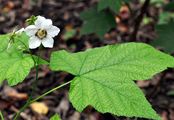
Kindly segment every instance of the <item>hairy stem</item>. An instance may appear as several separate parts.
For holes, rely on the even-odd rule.
[[[32,86],[32,92],[29,98],[26,103],[17,113],[14,118],[14,120],[17,120],[20,115],[20,113],[26,109],[30,104],[31,99],[32,101],[32,97],[34,90],[35,86],[36,85]],[[35,81],[38,81],[38,66],[36,62],[35,62],[36,76]]]
[[[148,9],[149,3],[150,5],[150,0],[145,0],[145,1],[141,9],[140,14],[136,19],[135,21],[134,30],[132,33],[131,37],[130,35],[130,40],[128,41],[133,41],[137,39],[137,34],[139,29],[144,16],[146,13]]]
[[[5,120],[4,119],[2,112],[0,110],[0,116],[1,120]]]
[[[69,81],[54,88],[41,95],[36,98],[30,101],[32,102],[29,103],[32,103],[38,100],[51,93],[54,91],[59,89],[71,83],[72,81],[73,80]]]
[[[73,80],[69,81],[54,88],[41,95],[36,98],[32,100],[31,101],[31,97],[27,102],[21,109],[17,114],[14,119],[14,120],[18,120],[17,119],[19,116],[21,112],[22,111],[26,108],[32,103],[37,101],[38,100],[51,93],[54,91],[59,89],[71,83],[72,81]]]

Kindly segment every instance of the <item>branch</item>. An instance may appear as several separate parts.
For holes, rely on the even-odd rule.
[[[141,9],[140,15],[136,18],[134,27],[134,31],[132,33],[130,37],[130,40],[128,41],[132,41],[136,40],[138,31],[139,29],[144,16],[147,12],[149,4],[150,4],[150,0],[146,0],[143,5]]]

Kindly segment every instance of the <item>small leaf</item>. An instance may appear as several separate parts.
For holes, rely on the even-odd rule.
[[[125,3],[128,3],[132,1],[133,0],[124,0]]]
[[[38,60],[38,63],[39,65],[48,64],[48,62],[36,56],[33,56],[28,54],[24,54],[23,51],[27,50],[28,52],[28,41],[29,37],[23,32],[22,34],[12,34],[0,35],[0,43],[1,41],[0,48],[0,84],[3,80],[7,79],[8,83],[12,86],[22,82],[29,73],[31,68],[34,67],[35,60]]]
[[[25,33],[24,31],[23,33],[19,35],[11,34],[0,35],[0,41],[1,43],[0,48],[0,52],[5,51],[8,49],[8,51],[11,51],[12,48],[12,52],[14,49],[17,49],[21,51],[28,50],[29,46],[28,48],[28,40],[29,38]]]
[[[54,114],[56,115],[52,116],[50,120],[61,120],[59,116],[60,115]]]
[[[168,24],[169,23],[173,20],[174,20],[174,13],[170,12],[164,12],[160,13],[158,25],[164,24]]]
[[[167,95],[170,96],[174,96],[174,90],[171,90],[167,92]]]
[[[74,29],[70,29],[72,30],[67,30],[63,36],[64,40],[67,40],[73,37],[73,35],[74,37],[77,31]]]
[[[158,25],[156,27],[157,35],[158,35],[157,39],[152,42],[151,44],[155,46],[159,46],[164,48],[165,51],[169,52],[173,52],[174,50],[174,40],[173,42],[174,34],[174,22],[169,22],[171,23]]]
[[[90,8],[89,10],[82,12],[80,16],[81,18],[84,22],[84,23],[81,29],[81,35],[92,34],[90,33],[95,33],[101,38],[103,38],[104,34],[106,33],[112,28],[116,27],[116,25],[113,15],[109,12],[102,11],[100,12],[97,11],[97,7],[93,7],[95,8]]]
[[[89,105],[91,105],[97,110],[103,113],[107,113],[108,112],[120,116],[134,117],[139,117],[155,119],[160,119],[159,117],[148,102],[139,88],[135,84],[132,80],[146,80],[152,77],[153,75],[166,69],[169,67],[174,67],[174,58],[171,56],[161,52],[146,44],[140,43],[126,43],[128,44],[112,45],[88,50],[84,52],[74,53],[72,54],[65,51],[54,52],[51,57],[50,68],[57,71],[60,70],[68,72],[76,76],[71,83],[70,92],[69,96],[72,103],[75,108],[79,111],[81,111]]]
[[[151,0],[151,2],[150,0],[151,4],[164,4],[164,0]],[[143,0],[142,0],[143,2],[145,1]]]
[[[7,79],[9,85],[12,86],[17,84],[23,81],[25,78],[29,73],[31,69],[32,68],[34,67],[34,63],[37,62],[38,62],[38,65],[47,65],[48,63],[48,62],[39,57],[30,55],[29,54],[25,54],[19,51],[14,51],[9,53],[6,51],[2,52],[0,52],[0,70],[0,84],[3,80]],[[33,60],[34,58],[35,60],[35,61]]]
[[[100,0],[98,4],[98,10],[100,11],[104,9],[109,8],[115,12],[116,13],[118,13],[120,9],[122,4],[122,0]]]

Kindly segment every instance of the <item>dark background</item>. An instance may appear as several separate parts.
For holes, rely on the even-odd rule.
[[[99,0],[0,0],[0,33],[2,34],[11,32],[15,29],[19,29],[26,26],[25,21],[28,18],[32,15],[41,15],[45,17],[53,20],[54,25],[61,29],[61,33],[55,38],[55,44],[53,49],[41,49],[41,56],[49,61],[49,56],[52,51],[64,49],[72,52],[76,52],[85,50],[89,48],[97,47],[102,46],[109,44],[114,44],[122,42],[128,42],[131,40],[129,38],[131,34],[130,32],[133,27],[134,19],[140,11],[142,4],[137,0],[133,0],[129,5],[131,12],[127,10],[126,5],[124,9],[119,13],[121,17],[121,23],[118,24],[116,28],[105,34],[104,39],[100,39],[95,35],[90,35],[80,36],[79,34],[81,25],[84,22],[79,19],[79,13],[96,4]],[[90,106],[81,113],[77,112],[72,106],[68,99],[68,92],[69,88],[68,86],[61,89],[50,94],[38,101],[44,103],[48,106],[49,111],[46,115],[42,115],[32,111],[33,110],[29,107],[25,110],[21,116],[21,120],[48,120],[54,113],[58,113],[61,116],[62,120],[136,120],[139,118],[133,118],[117,117],[110,114],[101,114],[96,111]],[[154,108],[162,118],[164,120],[174,120],[174,71],[171,69],[169,69],[155,76],[149,81],[138,81],[137,84],[140,88],[141,87],[147,98]],[[31,86],[34,80],[35,74],[35,70],[32,70],[30,74],[23,83],[20,84],[13,87],[9,87],[5,81],[1,87],[0,98],[0,108],[3,112],[4,115],[7,120],[11,120],[13,116],[25,103],[27,98],[31,92]],[[34,97],[40,95],[50,89],[72,79],[74,77],[64,72],[51,72],[47,66],[43,66],[39,68],[39,79],[34,93]],[[144,42],[149,43],[155,39],[157,35],[154,28],[157,23],[159,14],[159,8],[154,5],[149,5],[146,15],[153,20],[149,23],[140,27],[137,37],[133,42]],[[75,35],[68,39],[65,39],[65,35],[69,30],[74,30],[76,31]],[[37,55],[37,50],[34,50],[33,53]]]

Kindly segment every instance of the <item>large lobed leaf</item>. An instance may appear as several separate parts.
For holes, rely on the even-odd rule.
[[[83,21],[84,21],[83,25],[81,29],[81,33],[82,35],[87,34],[95,33],[101,38],[103,37],[105,33],[107,33],[110,29],[115,27],[116,25],[113,15],[109,12],[102,11],[100,12],[97,11],[97,7],[93,7],[95,8],[90,8],[89,10],[82,12],[80,16]]]
[[[140,43],[126,43],[128,44],[112,45],[88,50],[84,52],[74,53],[69,53],[65,51],[54,52],[51,57],[50,66],[52,70],[60,70],[68,72],[76,76],[71,83],[70,92],[69,96],[71,101],[73,105],[78,111],[82,111],[86,106],[91,105],[97,110],[103,113],[107,113],[108,112],[119,116],[123,116],[134,117],[132,116],[141,117],[155,119],[160,119],[154,110],[153,110],[141,91],[135,84],[133,80],[146,80],[152,77],[153,75],[166,69],[169,67],[174,67],[174,58],[166,54],[161,52],[146,44]]]

